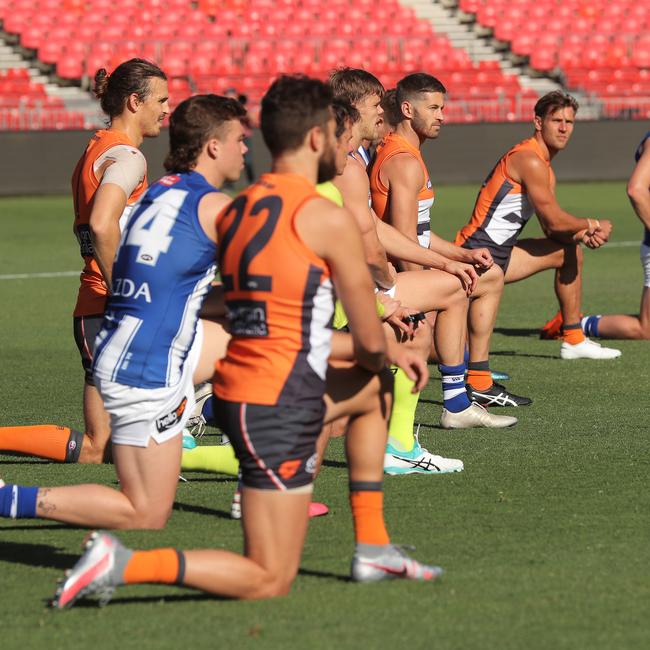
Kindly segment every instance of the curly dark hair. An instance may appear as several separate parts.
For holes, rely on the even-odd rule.
[[[211,94],[193,96],[180,103],[170,116],[169,128],[170,150],[164,162],[165,169],[169,172],[184,172],[192,170],[196,164],[198,156],[207,140],[213,137],[219,137],[221,130],[226,122],[233,120],[243,120],[246,116],[246,110],[238,100]]]

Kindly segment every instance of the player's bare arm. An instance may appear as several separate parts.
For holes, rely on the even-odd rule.
[[[468,295],[472,293],[478,280],[478,276],[472,264],[452,260],[428,248],[424,247],[405,236],[389,224],[385,223],[375,216],[378,235],[387,252],[391,257],[404,261],[412,262],[417,271],[422,267],[444,271],[456,276],[460,279]],[[490,255],[490,265],[493,260]]]
[[[359,365],[373,372],[377,372],[384,367],[386,359],[386,342],[384,333],[376,313],[373,285],[364,257],[361,237],[351,214],[344,208],[333,208],[331,202],[325,199],[316,199],[307,203],[300,211],[296,219],[296,228],[301,238],[316,254],[327,262],[330,268],[337,295],[341,301],[348,317],[354,345],[355,359]]]
[[[453,261],[471,265],[483,271],[489,269],[493,263],[492,257],[487,248],[481,248],[472,250],[463,248],[455,245],[453,243],[443,239],[431,231],[430,236],[430,249],[447,258]]]
[[[227,324],[226,311],[223,285],[220,283],[215,283],[205,297],[199,314],[199,318]]]
[[[574,243],[580,241],[588,245],[593,241],[592,247],[597,247],[602,244],[592,240],[590,236],[598,230],[598,235],[603,244],[608,240],[611,229],[611,222],[604,220],[595,220],[578,218],[563,210],[559,205],[553,192],[549,168],[534,153],[527,151],[522,151],[513,155],[508,162],[508,170],[514,180],[523,184],[540,222],[542,229],[549,238],[568,243]]]
[[[407,154],[398,154],[385,162],[380,172],[381,179],[385,186],[389,188],[388,221],[401,233],[415,243],[418,244],[417,231],[418,197],[420,189],[424,183],[424,175],[418,160]],[[419,266],[402,260],[402,270],[419,270]]]
[[[343,196],[345,206],[353,215],[360,230],[365,252],[365,258],[373,279],[378,286],[385,289],[389,289],[395,285],[395,274],[388,262],[385,251],[378,238],[373,217],[368,202],[369,183],[366,171],[355,161],[349,160],[342,175],[337,176],[333,181]]]
[[[226,194],[222,192],[207,193],[201,200],[198,207],[198,219],[205,233],[213,242],[217,242],[216,225],[216,216],[231,203],[232,199]]]
[[[627,193],[633,208],[635,212],[646,228],[650,230],[650,145],[646,139],[643,152],[639,159],[627,186]]]
[[[101,271],[107,286],[110,292],[112,278],[112,266],[121,237],[119,221],[127,202],[127,196],[121,187],[112,183],[106,183],[100,185],[96,192],[89,221],[90,230],[93,246],[94,256]]]

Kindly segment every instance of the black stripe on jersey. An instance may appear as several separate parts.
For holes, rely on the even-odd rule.
[[[323,270],[311,264],[302,301],[303,305],[301,323],[301,347],[277,401],[277,404],[292,405],[307,409],[317,409],[321,407],[325,387],[325,383],[315,372],[309,364],[307,358],[310,351],[310,339],[312,316],[315,295],[320,286]]]

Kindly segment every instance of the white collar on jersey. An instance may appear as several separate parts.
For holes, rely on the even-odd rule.
[[[360,145],[357,150],[358,154],[360,155],[364,162],[366,166],[368,166],[370,162],[370,160],[369,151],[362,146],[364,145]]]

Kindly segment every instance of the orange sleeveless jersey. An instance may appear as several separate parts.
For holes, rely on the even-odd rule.
[[[90,235],[89,222],[94,200],[95,193],[100,183],[93,169],[96,160],[109,149],[117,145],[134,146],[125,133],[113,130],[100,130],[94,134],[81,158],[75,168],[72,178],[72,187],[75,217],[74,228],[80,247],[80,251],[85,263],[80,278],[80,286],[74,316],[85,316],[103,314],[107,296],[107,291],[101,272],[93,255],[93,249]],[[127,206],[132,206],[147,189],[146,176],[127,200]]]
[[[223,400],[268,405],[293,405],[317,410],[322,408],[327,362],[329,356],[334,302],[330,272],[325,262],[303,243],[295,228],[296,214],[306,202],[319,197],[314,186],[301,176],[292,174],[266,174],[235,199],[217,218],[218,255],[232,337],[225,358],[217,362],[214,383],[215,394]]]
[[[484,182],[477,198],[470,222],[458,232],[455,241],[456,245],[463,245],[470,248],[487,247],[492,250],[502,248],[508,251],[514,246],[521,231],[534,213],[534,209],[528,198],[524,188],[509,176],[507,170],[507,161],[514,154],[521,151],[532,151],[548,166],[552,182],[553,174],[551,167],[534,137],[519,143],[506,152],[492,170]]]
[[[418,199],[417,232],[421,244],[428,247],[428,243],[430,228],[430,210],[434,202],[435,196],[427,169],[419,149],[413,146],[401,136],[393,133],[386,136],[378,148],[369,170],[372,207],[380,219],[387,221],[388,195],[389,190],[380,179],[380,169],[383,163],[398,154],[406,153],[411,155],[417,159],[423,171],[424,177],[424,183],[419,192]]]

